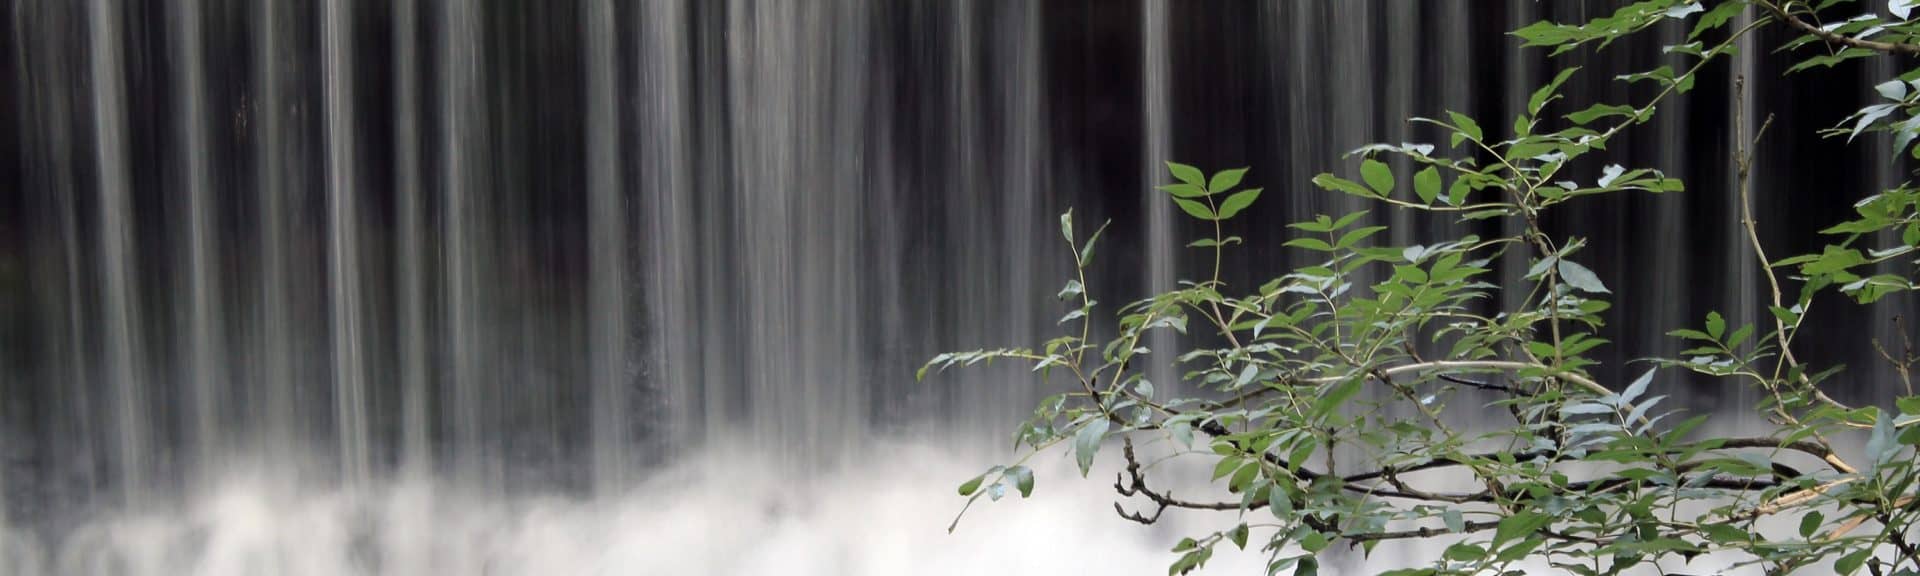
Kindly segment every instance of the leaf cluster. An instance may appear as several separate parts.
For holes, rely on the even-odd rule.
[[[1902,185],[1859,201],[1855,218],[1825,230],[1836,240],[1818,253],[1755,262],[1774,290],[1766,322],[1734,326],[1718,312],[1669,334],[1688,345],[1678,358],[1660,358],[1630,383],[1602,383],[1592,377],[1613,292],[1580,253],[1588,239],[1556,236],[1540,225],[1540,214],[1593,195],[1684,192],[1684,183],[1653,168],[1621,166],[1603,158],[1613,138],[1652,117],[1659,102],[1692,89],[1700,70],[1736,52],[1740,39],[1765,26],[1787,26],[1803,32],[1778,50],[1800,58],[1795,71],[1877,54],[1919,55],[1910,0],[1889,2],[1888,13],[1835,18],[1848,2],[1648,0],[1581,23],[1537,22],[1512,33],[1525,44],[1562,52],[1596,49],[1669,20],[1691,22],[1687,43],[1668,47],[1670,63],[1616,80],[1650,86],[1649,98],[1557,111],[1562,86],[1580,70],[1568,67],[1530,95],[1525,114],[1499,125],[1456,112],[1413,120],[1435,127],[1447,142],[1367,145],[1348,154],[1356,174],[1320,173],[1310,180],[1319,189],[1364,198],[1384,208],[1516,222],[1513,236],[1490,238],[1466,235],[1420,244],[1386,244],[1371,211],[1321,215],[1289,225],[1287,246],[1314,261],[1256,286],[1231,286],[1221,280],[1221,255],[1241,240],[1226,233],[1261,195],[1242,167],[1213,172],[1169,162],[1168,200],[1213,231],[1188,247],[1212,253],[1212,275],[1117,307],[1092,341],[1102,314],[1085,281],[1101,231],[1077,236],[1071,211],[1060,218],[1076,272],[1057,295],[1069,303],[1064,334],[1034,347],[941,354],[919,373],[998,360],[1028,361],[1041,379],[1062,373],[1073,389],[1044,399],[1013,437],[1025,456],[960,485],[969,502],[1034,490],[1027,457],[1065,444],[1083,475],[1117,444],[1125,467],[1115,480],[1120,517],[1150,525],[1170,508],[1231,514],[1232,527],[1180,540],[1169,573],[1199,570],[1222,544],[1266,554],[1268,573],[1317,573],[1320,555],[1339,546],[1367,553],[1383,540],[1436,540],[1441,551],[1392,574],[1515,574],[1547,567],[1582,575],[1617,574],[1642,566],[1673,567],[1707,554],[1779,574],[1810,567],[1839,573],[1920,574],[1913,524],[1920,505],[1914,446],[1920,446],[1920,399],[1911,388],[1890,407],[1844,405],[1821,391],[1842,369],[1804,364],[1793,345],[1815,304],[1831,293],[1862,304],[1912,288],[1920,236],[1920,190]],[[1663,401],[1681,371],[1763,392],[1754,407],[1772,427],[1744,437],[1702,435],[1711,415],[1672,410]],[[1920,72],[1880,84],[1882,102],[1861,110],[1833,135],[1888,130],[1904,151],[1920,126]],[[1217,492],[1204,499],[1177,498],[1150,479],[1174,461],[1210,467]],[[1171,396],[1147,377],[1149,363],[1174,364],[1190,396]],[[1518,253],[1530,264],[1517,285],[1492,284],[1494,261]],[[1177,354],[1142,345],[1153,331],[1170,331],[1185,348]],[[1918,355],[1884,353],[1904,379]],[[1750,157],[1738,156],[1738,194],[1745,204]],[[1846,441],[1866,448],[1849,459],[1834,447]],[[1740,220],[1757,250],[1760,239],[1750,215]],[[1160,455],[1148,460],[1136,441]]]

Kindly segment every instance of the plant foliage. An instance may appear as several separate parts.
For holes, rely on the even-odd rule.
[[[1169,200],[1214,231],[1189,246],[1213,252],[1213,276],[1124,305],[1103,328],[1085,275],[1100,233],[1076,234],[1071,211],[1059,221],[1078,272],[1058,294],[1073,304],[1061,322],[1070,332],[1038,346],[938,355],[920,372],[995,360],[1026,360],[1039,374],[1065,373],[1076,390],[1045,399],[1015,434],[1029,455],[1066,443],[1084,476],[1102,451],[1118,449],[1125,465],[1114,486],[1133,506],[1115,505],[1125,519],[1152,524],[1169,507],[1218,512],[1238,519],[1231,528],[1180,540],[1169,573],[1201,568],[1221,545],[1263,551],[1271,573],[1314,574],[1320,554],[1337,546],[1368,551],[1385,540],[1434,539],[1437,556],[1415,559],[1396,575],[1509,573],[1550,567],[1574,574],[1615,574],[1649,564],[1668,569],[1708,554],[1776,574],[1798,570],[1920,575],[1920,551],[1912,530],[1920,504],[1914,448],[1920,439],[1920,399],[1910,388],[1892,406],[1848,406],[1820,389],[1839,370],[1801,363],[1792,346],[1816,303],[1837,297],[1864,303],[1916,287],[1912,267],[1920,240],[1920,189],[1901,186],[1858,202],[1858,218],[1825,229],[1835,240],[1820,252],[1768,261],[1747,207],[1739,216],[1769,283],[1771,316],[1757,325],[1732,325],[1718,313],[1670,333],[1690,348],[1628,382],[1602,383],[1590,376],[1600,327],[1612,311],[1606,281],[1583,263],[1584,238],[1555,237],[1538,224],[1542,213],[1596,194],[1683,192],[1683,183],[1656,170],[1606,162],[1607,144],[1655,114],[1657,103],[1692,88],[1699,71],[1735,52],[1740,39],[1765,26],[1787,26],[1803,34],[1777,51],[1797,59],[1793,71],[1881,54],[1904,59],[1920,54],[1920,25],[1911,0],[1866,6],[1845,2],[1648,0],[1581,23],[1538,22],[1513,32],[1522,42],[1558,53],[1595,49],[1670,20],[1692,22],[1688,43],[1668,48],[1673,64],[1617,78],[1654,87],[1646,99],[1557,110],[1561,84],[1580,71],[1568,67],[1532,94],[1524,114],[1504,134],[1461,112],[1413,119],[1446,133],[1447,144],[1375,145],[1356,150],[1358,180],[1324,172],[1310,179],[1319,189],[1368,199],[1384,209],[1446,213],[1462,219],[1511,219],[1520,232],[1508,237],[1464,236],[1430,244],[1388,245],[1360,211],[1292,223],[1289,246],[1319,260],[1252,288],[1220,281],[1220,254],[1240,242],[1225,225],[1260,198],[1243,168],[1212,173],[1170,162]],[[1756,409],[1772,426],[1746,437],[1701,437],[1708,416],[1666,409],[1662,389],[1680,370],[1763,391]],[[1851,140],[1862,132],[1889,131],[1902,154],[1920,133],[1920,67],[1877,86],[1880,98],[1828,132]],[[1178,499],[1148,479],[1167,460],[1140,458],[1136,439],[1184,459],[1206,459],[1224,498]],[[1170,398],[1146,378],[1144,336],[1155,330],[1179,332],[1194,347],[1174,359],[1196,397]],[[991,469],[958,487],[967,502],[1033,492],[1034,472],[1018,462]],[[1517,251],[1532,263],[1519,286],[1492,284],[1493,261]],[[1732,160],[1744,206],[1750,165],[1743,146]],[[1585,183],[1563,175],[1579,163],[1598,169],[1599,179]],[[1904,263],[1903,273],[1876,273],[1886,262]],[[1887,355],[1904,377],[1912,360]],[[1845,458],[1835,445],[1865,446]]]

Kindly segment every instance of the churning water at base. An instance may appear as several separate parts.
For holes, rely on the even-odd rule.
[[[532,496],[501,499],[463,490],[441,480],[403,480],[350,491],[311,486],[267,472],[238,472],[206,486],[205,494],[147,513],[107,514],[74,528],[61,544],[47,548],[28,531],[0,531],[0,571],[12,575],[252,575],[325,576],[354,574],[625,575],[714,574],[878,575],[1067,574],[1094,570],[1117,574],[1159,572],[1177,533],[1142,529],[1105,513],[1111,492],[1099,479],[1114,472],[1103,467],[1091,481],[1066,480],[1077,473],[1066,460],[1041,466],[1042,482],[1032,501],[976,506],[953,535],[944,529],[960,503],[952,494],[957,479],[979,472],[971,463],[983,455],[931,449],[924,443],[878,442],[863,465],[800,476],[780,471],[766,452],[748,448],[711,452],[659,474],[626,493],[591,499]],[[1262,566],[1259,557],[1223,554],[1215,564],[1226,573],[1248,573]]]
[[[1252,3],[949,1],[578,0],[492,3],[457,0],[5,0],[0,161],[0,574],[799,574],[1160,573],[1172,540],[1221,518],[1183,517],[1148,529],[1111,516],[1111,487],[1049,462],[1034,500],[977,507],[955,535],[945,534],[957,483],[1006,458],[1005,434],[1052,386],[1008,365],[912,382],[918,362],[940,351],[1038,343],[1058,331],[1055,292],[1073,268],[1054,223],[1069,206],[1089,226],[1112,219],[1089,283],[1108,308],[1202,271],[1181,247],[1196,231],[1152,191],[1162,160],[1254,168],[1248,184],[1265,188],[1225,280],[1244,287],[1298,264],[1280,224],[1363,207],[1309,188],[1312,173],[1352,170],[1340,155],[1364,143],[1434,140],[1403,118],[1457,109],[1505,125],[1549,65],[1501,34],[1535,18],[1590,18],[1584,3]],[[1717,308],[1736,320],[1758,315],[1728,203],[1722,137],[1735,129],[1721,106],[1694,106],[1612,146],[1615,162],[1661,168],[1688,181],[1688,194],[1599,200],[1546,224],[1562,233],[1606,236],[1588,249],[1626,314],[1608,328],[1621,360],[1674,352],[1661,334]],[[1800,204],[1786,192],[1814,185],[1812,171],[1769,174],[1757,186],[1768,242],[1801,243],[1852,200]],[[1667,57],[1651,39],[1682,37],[1677,27],[1597,57],[1570,55],[1552,64],[1586,66],[1568,85],[1567,110],[1632,94],[1611,76]],[[1827,126],[1773,72],[1744,61],[1753,109],[1779,109],[1775,134]],[[1806,355],[1880,372],[1848,326],[1885,319],[1844,310]],[[1498,229],[1375,211],[1399,244]],[[1750,405],[1737,391],[1675,390],[1695,407]],[[1732,76],[1714,71],[1690,97],[1724,102]],[[1807,161],[1805,149],[1761,147],[1761,166]],[[1832,76],[1867,87],[1847,68],[1825,73],[1822,98],[1849,98]],[[1259,569],[1252,553],[1216,557],[1220,574]],[[1821,173],[1821,190],[1874,177]]]

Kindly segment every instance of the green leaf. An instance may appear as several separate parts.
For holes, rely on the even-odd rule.
[[[1245,549],[1249,533],[1249,527],[1243,523],[1237,526],[1228,533],[1229,539],[1239,548],[1243,550]]]
[[[1560,276],[1570,286],[1579,290],[1591,293],[1610,293],[1594,272],[1579,264],[1561,257],[1557,264]]]
[[[1514,143],[1507,148],[1506,158],[1511,160],[1528,159],[1536,159],[1559,150],[1560,146],[1557,142],[1539,141],[1529,138]]]
[[[1555,93],[1562,84],[1572,75],[1580,69],[1579,67],[1570,67],[1561,71],[1552,82],[1536,90],[1531,96],[1528,103],[1529,114],[1537,115],[1546,103],[1558,97]]]
[[[1014,479],[1015,487],[1023,498],[1030,497],[1034,486],[1034,478],[1032,470],[1024,466],[1012,466],[1005,471],[1005,475]]]
[[[1436,167],[1430,166],[1414,174],[1414,188],[1417,195],[1426,203],[1431,204],[1437,199],[1441,188],[1441,177]]]
[[[1090,421],[1077,432],[1074,444],[1076,461],[1084,478],[1089,473],[1091,465],[1110,426],[1109,421],[1103,418],[1097,418]]]
[[[1084,293],[1084,287],[1078,279],[1070,279],[1057,295],[1057,299],[1064,300]]]
[[[1210,238],[1196,240],[1185,245],[1191,248],[1201,248],[1219,246],[1227,246],[1244,242],[1239,236],[1230,236],[1217,241]]]
[[[1527,41],[1522,45],[1528,47],[1539,46],[1557,46],[1578,40],[1581,31],[1579,26],[1564,26],[1550,21],[1542,20],[1516,30],[1511,33]]]
[[[1501,520],[1496,527],[1496,532],[1492,542],[1496,547],[1504,542],[1529,535],[1549,523],[1551,517],[1535,512],[1518,512]]]
[[[1168,192],[1176,197],[1183,198],[1194,198],[1207,196],[1209,194],[1204,187],[1192,184],[1181,183],[1166,185],[1156,186],[1156,189]]]
[[[1388,228],[1385,226],[1368,226],[1359,228],[1349,231],[1341,236],[1334,247],[1337,248],[1344,248],[1353,246],[1358,242]]]
[[[1107,227],[1111,224],[1111,220],[1108,220],[1090,236],[1086,243],[1082,248],[1079,255],[1078,260],[1080,266],[1084,267],[1090,264],[1095,253],[1094,248],[1101,235]]]
[[[1385,163],[1369,158],[1362,161],[1361,174],[1363,179],[1371,189],[1383,197],[1391,195],[1395,185],[1395,180],[1391,170]]]
[[[1255,188],[1242,191],[1229,196],[1220,206],[1218,219],[1222,220],[1229,219],[1253,203],[1261,193],[1263,189]]]
[[[1746,7],[1747,2],[1739,0],[1725,0],[1701,16],[1688,36],[1690,41],[1706,31],[1717,28],[1722,26]]]
[[[1300,541],[1300,545],[1302,549],[1310,553],[1317,553],[1327,547],[1329,540],[1325,534],[1317,531],[1309,531]]]
[[[1458,132],[1453,135],[1451,144],[1455,147],[1459,145],[1463,138],[1477,141],[1484,141],[1483,133],[1480,127],[1472,118],[1458,112],[1448,111],[1449,116]]]
[[[1710,311],[1707,316],[1706,322],[1707,334],[1713,339],[1718,340],[1724,333],[1726,327],[1726,323],[1722,315],[1715,311]]]
[[[982,474],[960,485],[958,491],[959,495],[964,496],[971,496],[978,490],[985,478],[987,474]]]
[[[1327,231],[1333,231],[1342,229],[1358,220],[1369,212],[1366,210],[1360,210],[1355,212],[1345,215],[1332,223]]]
[[[1824,515],[1820,512],[1816,510],[1807,513],[1801,517],[1798,529],[1799,534],[1804,538],[1811,538],[1814,534],[1824,523]]]
[[[1224,193],[1240,183],[1248,168],[1242,168],[1224,170],[1216,173],[1206,187],[1210,193]]]
[[[1379,196],[1366,188],[1354,182],[1333,175],[1329,173],[1322,173],[1314,177],[1312,182],[1324,189],[1370,198],[1375,198]]]
[[[1585,125],[1599,119],[1614,116],[1631,116],[1638,110],[1630,106],[1606,104],[1596,104],[1583,110],[1565,115],[1565,117],[1576,124]]]
[[[1206,183],[1204,174],[1198,169],[1192,166],[1169,161],[1166,165],[1174,177],[1181,181],[1194,186],[1204,187]]]
[[[1701,526],[1710,538],[1717,543],[1733,543],[1750,541],[1755,536],[1746,530],[1732,525],[1719,523],[1706,523]]]
[[[1871,555],[1874,549],[1870,547],[1869,548],[1861,549],[1836,560],[1834,566],[1837,573],[1843,575],[1850,575],[1857,571]]]
[[[1324,416],[1335,411],[1360,390],[1362,382],[1361,378],[1348,378],[1332,387],[1327,393],[1313,403],[1312,415],[1316,417]]]
[[[1447,203],[1453,206],[1458,206],[1462,205],[1469,194],[1471,190],[1466,178],[1462,177],[1455,180],[1448,190]]]
[[[1294,510],[1293,503],[1284,488],[1276,484],[1269,488],[1268,503],[1270,513],[1277,519],[1287,519]]]
[[[1289,247],[1297,247],[1305,249],[1325,252],[1334,250],[1334,246],[1323,240],[1317,238],[1303,237],[1288,241],[1283,245]]]
[[[1070,208],[1060,216],[1060,223],[1063,234],[1066,240],[1070,242],[1074,241],[1072,217],[1072,209]]]
[[[1228,476],[1238,470],[1244,462],[1241,459],[1232,457],[1225,457],[1217,462],[1212,473],[1212,480],[1217,481]],[[1223,442],[1216,442],[1215,447],[1216,451],[1223,445],[1227,445]],[[1228,449],[1231,450],[1230,444]]]
[[[1902,414],[1920,414],[1920,396],[1909,396],[1896,399],[1896,404]]]
[[[1464,532],[1466,528],[1462,512],[1460,510],[1450,508],[1443,511],[1442,515],[1444,523],[1448,531],[1456,533],[1460,533]]]
[[[1462,542],[1452,545],[1443,552],[1443,558],[1459,562],[1474,562],[1486,557],[1487,551],[1479,545],[1466,542]]]
[[[1204,220],[1215,220],[1217,219],[1211,208],[1204,204],[1197,201],[1180,198],[1174,198],[1175,202],[1188,214],[1196,218]]]
[[[1429,278],[1426,271],[1416,266],[1408,265],[1396,265],[1394,268],[1394,277],[1399,280],[1408,284],[1423,284],[1427,282]]]

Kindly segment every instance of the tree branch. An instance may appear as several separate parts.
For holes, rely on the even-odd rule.
[[[1920,55],[1920,45],[1883,42],[1854,38],[1833,32],[1807,22],[1768,0],[1759,0],[1757,3],[1779,18],[1795,28],[1812,35],[1830,44],[1861,48],[1886,53],[1912,55]]]

